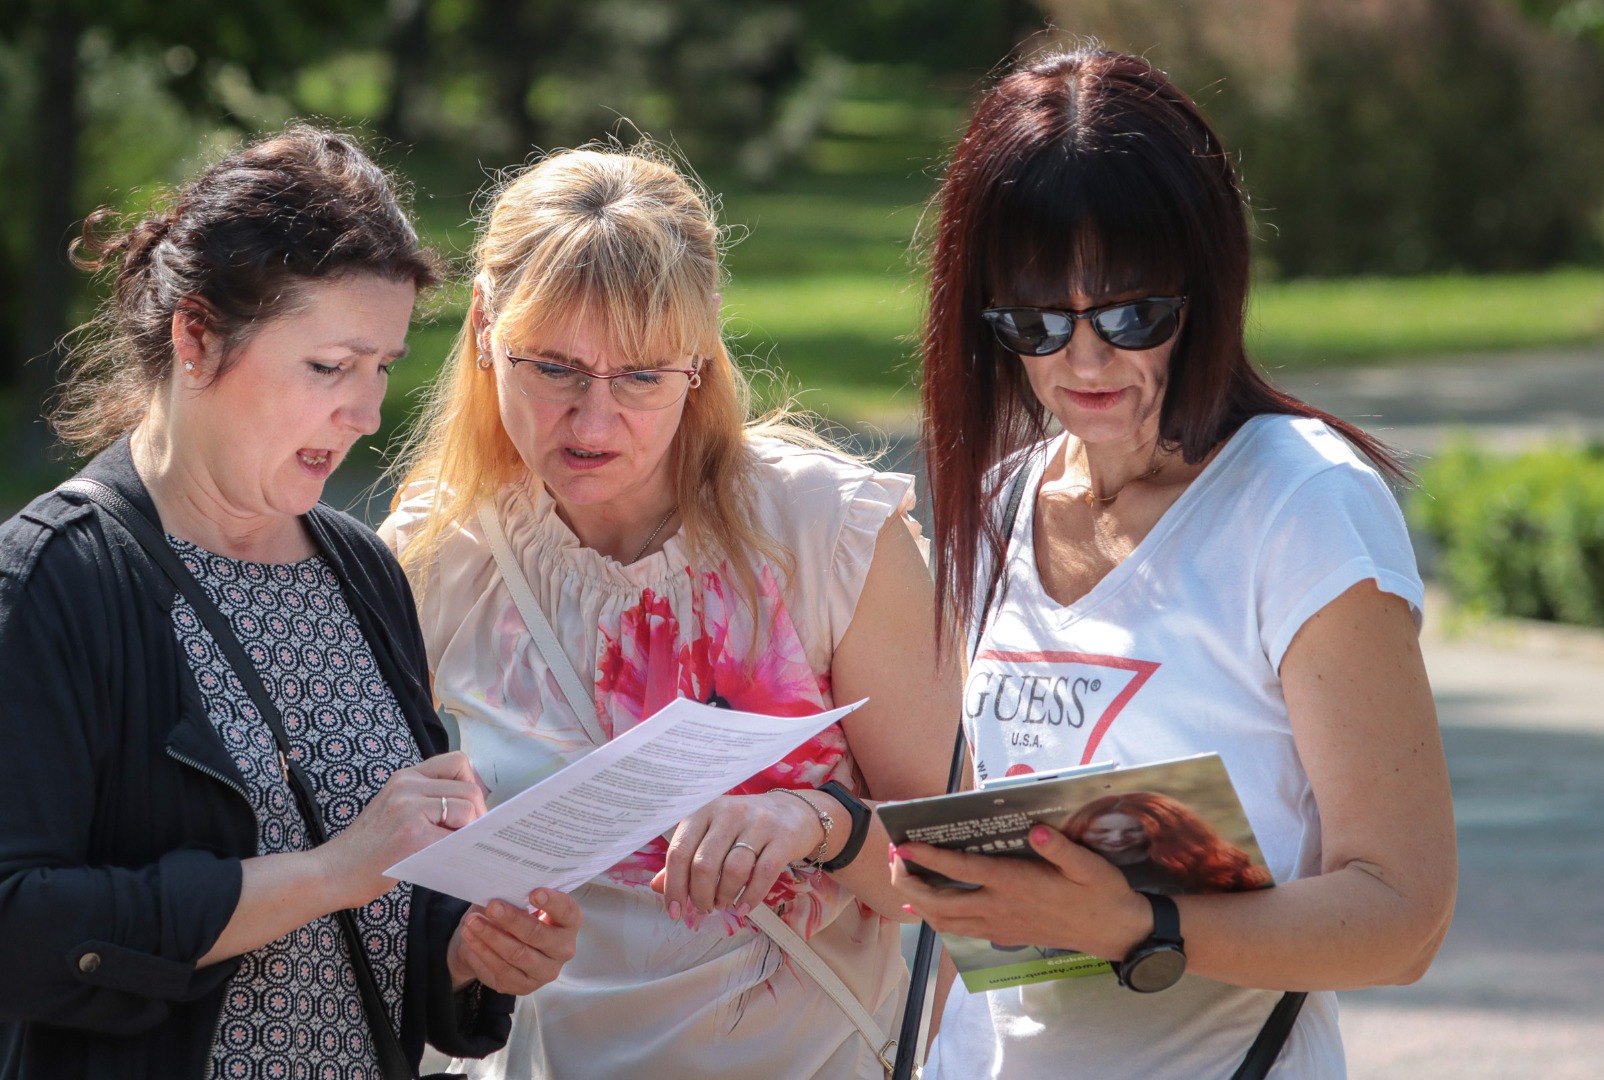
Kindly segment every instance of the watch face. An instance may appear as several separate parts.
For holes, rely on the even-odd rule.
[[[1126,986],[1135,991],[1145,993],[1157,992],[1173,985],[1180,979],[1186,968],[1185,954],[1173,945],[1155,945],[1125,963],[1120,972],[1120,979]]]

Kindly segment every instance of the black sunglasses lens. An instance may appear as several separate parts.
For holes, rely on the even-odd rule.
[[[994,310],[986,314],[999,341],[1006,348],[1019,354],[1037,356],[1050,354],[1063,348],[1069,340],[1073,326],[1073,319],[1056,312],[1025,308]]]
[[[1092,321],[1099,336],[1118,349],[1143,350],[1157,347],[1173,337],[1178,326],[1176,307],[1166,302],[1138,301],[1110,308],[1097,314]]]

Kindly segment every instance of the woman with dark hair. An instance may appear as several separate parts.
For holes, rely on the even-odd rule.
[[[941,188],[924,347],[925,447],[933,491],[935,560],[947,635],[967,626],[975,648],[964,720],[978,778],[1113,759],[1128,765],[1215,750],[1225,759],[1278,889],[1166,897],[1134,891],[1112,863],[1044,825],[1031,830],[1037,862],[904,847],[909,859],[980,888],[942,893],[897,870],[902,895],[938,929],[987,940],[1079,949],[1111,961],[1115,973],[949,998],[932,1069],[940,1077],[1050,1075],[1072,1063],[1088,1077],[1230,1077],[1286,990],[1310,992],[1285,1043],[1277,1077],[1340,1077],[1344,1070],[1333,989],[1414,981],[1425,971],[1448,926],[1455,888],[1454,832],[1446,769],[1418,641],[1422,589],[1400,512],[1382,477],[1352,447],[1393,477],[1400,468],[1375,439],[1272,388],[1249,363],[1242,343],[1250,248],[1243,196],[1229,156],[1193,103],[1144,60],[1089,48],[1028,62],[999,81],[981,100]]]
[[[448,754],[424,676],[427,665],[409,590],[396,561],[368,529],[318,502],[326,479],[360,437],[376,431],[388,369],[401,355],[416,292],[438,276],[382,171],[345,137],[298,126],[241,150],[185,185],[170,208],[108,238],[97,214],[85,228],[83,265],[114,270],[116,290],[79,348],[55,424],[72,448],[97,454],[79,475],[0,526],[0,739],[14,751],[0,762],[0,1070],[6,1080],[277,1077],[394,1078],[414,1075],[426,1039],[454,1054],[486,1055],[506,1039],[511,998],[548,982],[572,951],[580,915],[569,897],[536,893],[539,914],[501,903],[483,911],[384,876],[386,867],[484,812],[483,792],[463,754]]]
[[[1063,826],[1062,832],[1069,839],[1100,854],[1119,868],[1132,888],[1146,892],[1205,892],[1238,891],[1261,887],[1270,883],[1268,872],[1253,863],[1248,854],[1220,837],[1212,826],[1183,803],[1161,793],[1140,791],[1097,798],[1078,809]]]

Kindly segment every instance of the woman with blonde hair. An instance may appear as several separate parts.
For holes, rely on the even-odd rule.
[[[860,800],[925,795],[941,789],[957,678],[935,655],[932,587],[911,522],[912,478],[875,471],[828,451],[782,420],[748,424],[746,386],[720,335],[720,232],[707,198],[653,150],[601,147],[556,153],[525,171],[499,192],[476,248],[472,306],[457,349],[402,467],[404,483],[382,534],[394,545],[418,592],[436,698],[459,722],[463,745],[497,803],[635,725],[678,696],[750,712],[803,715],[868,696],[869,703],[575,892],[586,917],[577,955],[557,981],[519,1002],[509,1049],[477,1067],[476,1076],[881,1076],[881,1052],[848,1013],[857,1003],[883,1031],[893,1029],[906,984],[882,832]],[[805,966],[814,957],[842,984],[833,995]]]

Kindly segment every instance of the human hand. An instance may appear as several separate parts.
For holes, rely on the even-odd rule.
[[[325,862],[327,879],[339,883],[341,907],[357,907],[388,891],[396,882],[382,871],[485,813],[484,790],[464,753],[458,751],[432,757],[415,766],[397,770],[351,824],[317,851]]]
[[[1073,842],[1055,829],[1037,824],[1030,833],[1031,848],[1046,861],[962,853],[911,842],[892,847],[892,885],[907,899],[908,907],[939,931],[991,941],[1003,946],[1029,945],[1078,950],[1107,959],[1121,959],[1152,930],[1152,913],[1147,901],[1129,887],[1119,869],[1099,855]],[[979,887],[971,890],[933,886],[911,873],[904,860]]]
[[[455,990],[475,980],[499,992],[517,995],[530,993],[555,979],[564,963],[575,955],[578,931],[584,918],[577,901],[565,894],[539,888],[528,896],[533,912],[498,899],[486,907],[474,906],[463,916],[448,946],[447,963]]]
[[[742,918],[764,898],[787,866],[814,853],[824,835],[817,813],[810,811],[803,799],[772,791],[760,794],[720,797],[679,824],[669,844],[665,868],[655,876],[650,886],[664,895],[670,917],[677,920],[687,908],[707,913],[734,905]]]

